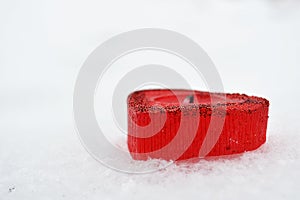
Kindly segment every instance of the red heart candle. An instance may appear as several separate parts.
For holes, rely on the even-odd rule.
[[[185,90],[155,89],[157,90],[144,90],[131,93],[128,97],[128,148],[133,158],[137,160],[145,160],[149,158],[155,158],[169,160],[181,160],[199,157],[218,156],[235,154],[256,149],[266,142],[266,135],[269,101],[263,98],[241,94],[227,94],[203,92],[199,91]],[[213,120],[220,121],[224,120],[220,130],[214,127],[208,128]],[[213,144],[207,153],[201,156],[201,153],[210,140],[214,140]],[[227,101],[221,101],[225,95]],[[214,97],[214,103],[211,102]],[[221,103],[217,102],[219,98]]]

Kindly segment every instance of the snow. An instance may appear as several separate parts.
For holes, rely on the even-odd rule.
[[[300,56],[300,4],[296,1],[271,0],[257,1],[169,1],[111,1],[107,3],[96,1],[15,1],[0,1],[0,199],[161,199],[267,199],[298,199],[300,188],[300,153],[299,94],[298,83]],[[239,92],[266,97],[271,102],[268,130],[268,142],[258,150],[233,157],[214,160],[204,160],[194,163],[177,163],[155,173],[137,175],[120,173],[103,166],[92,158],[81,145],[75,130],[72,113],[72,96],[74,83],[81,65],[92,50],[102,42],[114,35],[130,30],[145,27],[154,27],[170,29],[184,34],[196,41],[206,50],[216,65],[222,78],[226,92]],[[148,161],[150,166],[157,161]]]

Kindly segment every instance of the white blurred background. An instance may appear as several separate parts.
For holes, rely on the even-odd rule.
[[[196,198],[201,199],[251,199],[256,198],[295,199],[299,196],[300,174],[300,139],[299,106],[300,48],[300,2],[296,0],[214,0],[210,1],[198,0],[174,1],[169,0],[135,1],[95,1],[88,0],[84,1],[0,0],[0,199],[166,199]],[[136,176],[117,173],[104,167],[91,158],[81,145],[75,131],[72,113],[72,96],[74,83],[78,72],[85,59],[97,46],[114,35],[134,29],[148,27],[170,29],[184,34],[202,46],[215,63],[227,92],[237,92],[261,96],[270,100],[270,115],[268,127],[269,142],[258,150],[230,160],[204,161],[191,165],[175,165],[154,174]]]

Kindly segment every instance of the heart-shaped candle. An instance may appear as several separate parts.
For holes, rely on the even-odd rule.
[[[269,101],[263,98],[238,94],[231,94],[213,93],[189,90],[157,89],[155,90],[144,90],[131,93],[128,97],[128,148],[133,158],[139,160],[145,160],[149,158],[156,158],[168,160],[181,160],[199,157],[230,155],[256,149],[266,142],[266,135]],[[201,150],[209,140],[214,140],[213,145],[205,155],[201,155]],[[209,128],[213,119],[220,122],[223,118],[222,129]],[[214,103],[211,102],[214,98]]]

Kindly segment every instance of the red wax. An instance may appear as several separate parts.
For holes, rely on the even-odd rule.
[[[136,91],[128,96],[128,148],[133,158],[137,160],[146,160],[150,158],[155,158],[169,160],[181,160],[193,158],[201,156],[218,156],[235,154],[256,149],[266,142],[266,135],[269,101],[263,98],[240,94],[225,94],[186,90],[178,90],[158,89],[156,90],[148,90]],[[210,150],[204,155],[200,155],[201,149],[208,132],[208,128],[212,120],[221,120],[222,118],[224,123],[219,132],[212,127],[209,139],[217,136],[216,141]],[[226,102],[221,100],[226,95]],[[212,96],[214,100],[214,104],[212,104]],[[217,103],[219,99],[221,103]]]

